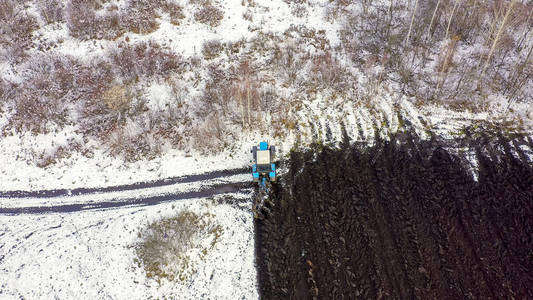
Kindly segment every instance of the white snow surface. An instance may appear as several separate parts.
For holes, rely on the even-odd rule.
[[[135,207],[106,210],[93,210],[64,214],[0,216],[0,299],[148,299],[152,298],[199,299],[258,299],[254,260],[253,215],[249,210],[244,210],[227,205],[213,205],[206,199],[191,199],[141,208]],[[134,265],[135,251],[132,247],[138,240],[137,236],[140,226],[164,217],[174,216],[184,209],[199,213],[209,212],[215,215],[215,220],[223,229],[223,234],[216,245],[203,260],[193,256],[191,264],[197,272],[182,282],[155,281],[146,278],[144,270]]]

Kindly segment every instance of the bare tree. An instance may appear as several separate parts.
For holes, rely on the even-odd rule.
[[[409,42],[409,39],[411,34],[412,28],[414,21],[414,20],[418,6],[418,0],[415,1],[415,6],[412,15],[408,32],[406,40],[406,46]]]
[[[460,1],[461,0],[456,0],[451,13],[450,19],[449,19],[445,35],[444,40],[446,40],[448,38],[449,30],[454,14],[458,5]]]
[[[512,0],[502,21],[497,32],[496,36],[493,41],[491,48],[488,55],[487,56],[484,66],[482,70],[480,78],[484,78],[483,77],[487,69],[497,44],[504,30],[514,5],[516,4],[517,0]]]
[[[441,0],[438,0],[437,4],[433,12],[432,16],[428,29],[428,35],[431,39],[431,29],[437,12],[440,4],[441,2]]]

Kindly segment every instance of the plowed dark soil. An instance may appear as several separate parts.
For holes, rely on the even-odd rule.
[[[402,142],[378,142],[375,146],[366,148],[350,146],[338,151],[322,147],[307,152],[292,154],[289,173],[273,189],[265,220],[256,222],[257,238],[257,260],[261,299],[533,299],[533,166],[523,152],[512,150],[509,141],[501,140],[495,143],[472,141],[472,149],[476,149],[479,167],[477,182],[463,159],[451,154],[434,142],[422,142],[407,138]]]

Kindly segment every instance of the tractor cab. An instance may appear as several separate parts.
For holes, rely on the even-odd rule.
[[[263,183],[267,180],[272,182],[276,180],[276,167],[274,162],[275,148],[274,146],[269,146],[267,142],[261,141],[259,145],[252,148],[254,163],[252,166],[252,174],[254,182],[259,182]]]

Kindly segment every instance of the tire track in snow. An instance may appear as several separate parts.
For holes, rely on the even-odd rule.
[[[181,183],[190,183],[235,175],[244,174],[250,171],[250,167],[244,167],[232,169],[220,170],[199,174],[167,178],[153,181],[141,182],[130,184],[97,188],[85,188],[63,189],[46,190],[36,191],[24,191],[20,190],[16,191],[4,191],[0,192],[0,198],[48,198],[64,196],[75,196],[98,193],[115,192],[128,191],[140,189],[159,187]]]
[[[61,213],[67,213],[88,210],[96,210],[118,208],[122,207],[149,206],[171,201],[183,200],[193,198],[203,198],[219,194],[230,193],[236,193],[246,189],[250,189],[252,185],[250,181],[243,181],[241,182],[235,182],[215,184],[203,189],[192,191],[168,194],[139,198],[132,198],[118,199],[114,201],[106,201],[94,203],[80,203],[51,206],[17,207],[0,208],[0,214],[7,215],[30,214]]]

